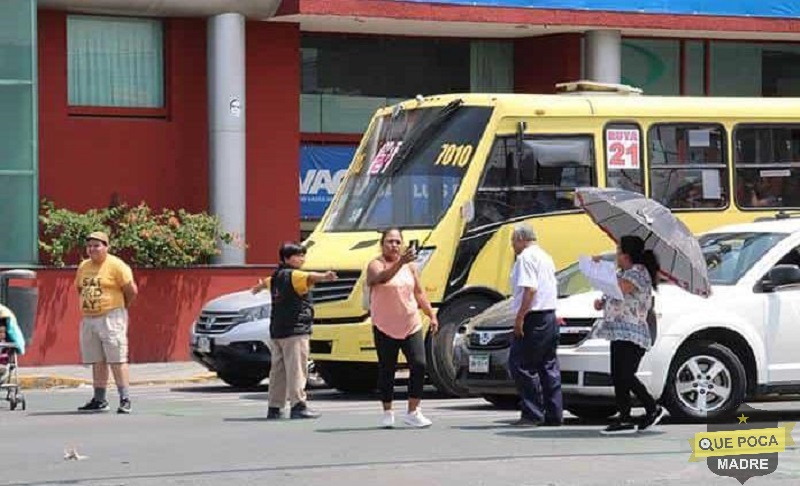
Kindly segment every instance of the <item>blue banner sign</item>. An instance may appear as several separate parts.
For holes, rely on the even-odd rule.
[[[336,145],[307,145],[301,145],[300,154],[300,175],[299,179],[300,189],[301,217],[305,219],[320,219],[326,210],[345,174],[355,152],[358,146]]]
[[[662,14],[740,16],[791,18],[800,18],[800,2],[796,0],[624,0],[434,0],[399,0],[421,3],[451,4],[472,6],[580,10],[613,11]]]

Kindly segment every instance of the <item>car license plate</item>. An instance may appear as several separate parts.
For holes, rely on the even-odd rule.
[[[198,352],[205,353],[211,353],[211,339],[207,337],[203,336],[198,336],[196,346]]]
[[[470,355],[469,360],[469,373],[488,373],[489,371],[490,355]]]

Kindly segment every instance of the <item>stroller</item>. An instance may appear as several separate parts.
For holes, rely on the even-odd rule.
[[[18,368],[18,356],[25,353],[25,341],[14,314],[10,309],[0,304],[0,394],[5,391],[5,400],[9,402],[12,411],[19,407],[23,410],[27,409],[25,398],[19,387]]]

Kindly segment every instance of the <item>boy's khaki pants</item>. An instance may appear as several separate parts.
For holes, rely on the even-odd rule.
[[[270,340],[271,362],[271,368],[269,376],[269,382],[268,403],[271,408],[283,408],[288,398],[291,406],[307,401],[305,389],[308,377],[309,335],[301,335],[275,339]]]

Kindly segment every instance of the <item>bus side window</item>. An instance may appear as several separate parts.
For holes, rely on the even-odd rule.
[[[650,164],[650,197],[671,209],[717,209],[727,207],[729,199],[728,190],[728,167],[725,154],[725,133],[722,126],[714,124],[680,123],[653,124],[648,131],[648,152]]]
[[[800,140],[800,125],[778,124],[738,125],[734,131],[734,139],[735,195],[738,206],[745,208],[775,208],[800,207]]]
[[[497,137],[486,165],[481,183],[475,198],[475,218],[469,227],[478,227],[514,218],[574,209],[573,189],[577,187],[594,184],[594,152],[592,136],[565,136],[546,136],[528,137],[523,142],[523,146],[518,148],[516,138],[512,136]]]

